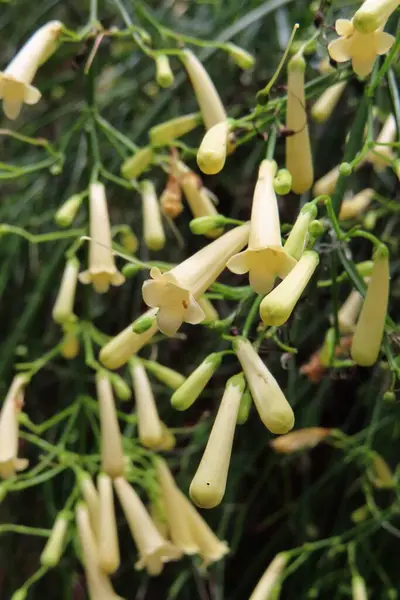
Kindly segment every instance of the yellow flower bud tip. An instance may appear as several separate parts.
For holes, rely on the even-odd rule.
[[[288,194],[291,190],[292,182],[292,177],[290,173],[287,169],[279,169],[275,175],[273,183],[275,192],[280,195],[284,195]]]
[[[278,437],[270,442],[270,446],[278,453],[288,454],[307,449],[313,448],[331,434],[331,429],[316,427],[311,427],[298,430]]]
[[[174,76],[171,68],[169,59],[167,55],[158,55],[156,58],[156,80],[159,86],[163,88],[168,88],[173,84],[174,80]]]
[[[329,87],[325,90],[314,104],[311,110],[311,117],[318,123],[323,123],[327,121],[332,114],[342,95],[348,82],[344,81],[335,84]]]
[[[129,180],[134,179],[138,177],[148,168],[151,163],[153,159],[153,151],[151,147],[145,147],[140,149],[131,157],[124,162],[121,168],[121,173],[124,178]]]
[[[357,31],[363,34],[370,34],[383,27],[390,16],[400,4],[399,0],[366,0],[357,11],[354,15],[352,22]]]
[[[284,248],[288,255],[289,255],[296,260],[299,260],[304,250],[308,237],[310,225],[312,221],[317,215],[317,206],[313,203],[306,203],[302,208],[285,243]]]
[[[208,356],[187,378],[183,384],[175,391],[171,398],[171,405],[176,409],[182,411],[190,407],[197,399],[204,389],[207,384],[222,362],[221,354],[217,353],[213,353]]]
[[[168,367],[162,365],[157,362],[150,360],[142,360],[142,364],[143,363],[147,371],[153,375],[160,381],[172,389],[178,389],[187,379],[180,373]]]
[[[198,113],[191,113],[165,122],[155,126],[149,130],[149,135],[151,146],[161,146],[166,145],[178,138],[190,132],[198,126],[201,122],[201,115]]]
[[[64,270],[58,294],[52,313],[52,318],[56,323],[61,324],[76,320],[76,317],[73,312],[73,308],[80,264],[76,258],[67,260]]]
[[[140,360],[135,359],[131,362],[130,369],[135,398],[138,427],[138,436],[140,441],[145,447],[155,449],[159,448],[162,442],[163,437],[163,433],[161,421],[159,417],[155,399],[149,378],[143,365]]]
[[[242,48],[232,43],[227,43],[224,48],[229,54],[238,66],[243,69],[249,69],[253,67],[255,63],[255,57]]]
[[[199,466],[190,486],[190,497],[196,505],[202,508],[213,508],[221,502],[225,493],[227,479],[237,417],[242,395],[245,388],[244,375],[236,375],[228,380],[217,414],[215,421]]]
[[[312,276],[319,262],[319,257],[317,253],[313,251],[306,251],[286,278],[271,292],[265,297],[260,306],[260,314],[261,318],[266,325],[279,326],[283,325],[289,318],[296,304]]]
[[[203,235],[209,233],[214,230],[220,228],[225,222],[224,217],[220,216],[214,216],[216,217],[208,216],[198,217],[190,221],[189,225],[191,232],[195,235]],[[222,234],[223,229],[220,229]]]
[[[70,360],[74,359],[79,353],[80,347],[79,338],[75,332],[71,331],[66,333],[63,338],[62,343],[60,350],[61,354],[65,359]]]
[[[65,513],[60,513],[57,517],[55,521],[49,538],[40,556],[40,564],[51,569],[58,564],[62,555],[66,535],[69,523],[69,516]]]
[[[368,600],[367,590],[366,586],[365,581],[360,575],[357,574],[352,577],[352,600]]]
[[[336,166],[330,171],[322,177],[314,184],[313,189],[313,193],[315,196],[326,195],[331,195],[333,192],[340,174],[339,171],[339,166]]]
[[[65,228],[70,226],[74,220],[78,212],[83,200],[84,195],[80,194],[75,194],[65,201],[60,207],[55,214],[54,219],[57,225]]]
[[[158,201],[154,184],[148,180],[142,182],[141,188],[143,208],[143,235],[146,246],[151,250],[157,251],[163,248],[166,240],[162,220],[159,202]]]
[[[375,191],[370,188],[366,188],[355,195],[351,198],[346,198],[343,200],[339,215],[339,220],[347,220],[357,218],[360,214],[366,210],[372,201],[375,195]]]
[[[106,473],[100,473],[97,478],[97,485],[99,497],[100,513],[100,520],[98,546],[99,564],[103,572],[109,574],[115,573],[120,564],[120,555],[114,502],[112,480]]]
[[[207,131],[202,141],[197,154],[197,163],[202,172],[209,175],[216,174],[222,170],[225,163],[227,152],[227,145],[229,130],[229,125],[227,121],[224,121],[215,125]]]
[[[259,581],[256,587],[252,593],[249,600],[272,600],[277,585],[279,585],[279,581],[289,559],[289,554],[282,552],[277,554],[268,567]]]
[[[24,390],[30,378],[26,375],[16,375],[13,379],[4,401],[0,409],[0,478],[7,479],[14,477],[18,471],[25,469],[29,464],[27,460],[18,458],[19,417],[24,404]]]
[[[381,244],[374,253],[373,261],[374,263],[366,294],[359,318],[356,327],[351,346],[351,356],[357,365],[366,367],[371,366],[377,361],[379,354],[382,341],[389,297],[389,283],[390,279],[389,268],[389,253],[387,247]]]
[[[260,417],[265,426],[273,433],[280,434],[286,433],[292,429],[294,425],[294,413],[277,382],[260,357],[250,342],[243,338],[236,338],[232,345],[235,352],[243,369],[251,394]]]
[[[100,419],[101,443],[101,448],[102,470],[112,478],[123,475],[125,466],[121,432],[119,425],[110,379],[105,373],[96,372],[96,386]]]

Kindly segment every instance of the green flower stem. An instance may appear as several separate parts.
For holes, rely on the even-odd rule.
[[[0,237],[7,234],[12,234],[23,238],[33,244],[46,243],[69,238],[82,236],[86,233],[86,229],[72,229],[65,231],[57,231],[40,234],[33,234],[20,227],[2,223],[0,226]]]
[[[256,318],[257,318],[260,305],[263,299],[263,295],[257,295],[255,298],[246,318],[243,328],[242,333],[242,337],[248,338],[251,328]],[[258,319],[259,321],[259,316]]]
[[[25,535],[30,535],[44,537],[49,537],[52,530],[48,529],[32,527],[8,523],[9,524],[0,524],[0,535],[6,533],[15,533]]]

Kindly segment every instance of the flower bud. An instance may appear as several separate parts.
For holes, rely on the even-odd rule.
[[[15,591],[11,597],[11,599],[9,600],[26,600],[29,590],[25,588],[21,588],[21,589]]]
[[[101,440],[101,450],[102,470],[108,475],[113,478],[123,475],[124,471],[124,456],[122,440],[111,384],[109,378],[104,372],[98,371],[96,374],[96,386],[99,409]]]
[[[86,504],[90,520],[90,525],[96,539],[100,538],[99,537],[100,515],[100,509],[98,493],[96,488],[89,474],[85,472],[80,472],[78,478],[80,490]]]
[[[373,259],[374,263],[366,294],[359,318],[356,327],[351,346],[351,356],[358,366],[372,366],[376,361],[378,357],[382,341],[389,297],[389,253],[387,247],[382,244],[375,251]]]
[[[325,233],[326,227],[323,221],[319,220],[312,220],[309,226],[309,233],[312,237],[316,238],[320,237]]]
[[[168,88],[173,84],[174,80],[174,75],[171,68],[169,59],[167,55],[161,54],[156,57],[156,80],[159,86],[163,88]]]
[[[40,556],[40,564],[48,568],[53,568],[58,564],[62,555],[64,548],[65,539],[68,528],[70,518],[67,512],[60,512],[55,521],[49,538]]]
[[[366,188],[360,192],[350,199],[345,198],[342,204],[339,215],[339,220],[346,220],[353,219],[359,216],[369,205],[373,199],[375,194],[374,190],[370,188]]]
[[[52,313],[52,317],[55,322],[60,324],[77,319],[73,312],[73,308],[78,277],[79,269],[79,261],[75,258],[71,258],[66,262],[57,298]]]
[[[369,210],[365,215],[363,221],[363,226],[366,230],[371,231],[375,229],[377,221],[379,217],[379,215],[378,211],[374,210]]]
[[[160,203],[161,209],[164,214],[172,219],[176,219],[183,211],[182,194],[180,183],[174,175],[170,174],[167,185],[161,195],[160,199]]]
[[[247,422],[251,408],[252,404],[252,399],[250,391],[248,387],[244,391],[241,398],[239,409],[237,417],[237,425],[241,425]]]
[[[196,128],[201,123],[201,118],[199,113],[194,113],[181,116],[162,123],[153,127],[149,131],[150,142],[152,146],[161,146],[166,145]]]
[[[331,85],[325,90],[314,104],[311,111],[312,118],[319,123],[323,123],[327,121],[333,112],[341,97],[348,82],[344,81]]]
[[[202,392],[207,384],[222,362],[222,358],[220,353],[213,353],[206,357],[203,361],[187,378],[185,382],[175,391],[171,398],[171,403],[174,408],[178,410],[185,410],[188,408],[195,402]]]
[[[313,448],[331,434],[331,429],[319,427],[310,427],[291,432],[280,436],[274,439],[270,442],[270,446],[278,453],[289,454],[299,451]]]
[[[105,573],[110,574],[114,573],[118,568],[120,564],[120,557],[117,528],[114,504],[112,481],[110,477],[104,473],[99,473],[97,480],[97,485],[99,497],[100,519],[98,544],[99,564],[101,568]]]
[[[122,269],[122,273],[125,277],[127,279],[134,277],[142,268],[141,266],[137,264],[130,263],[125,265]]]
[[[292,184],[292,176],[288,169],[283,168],[278,170],[274,178],[273,183],[274,189],[276,193],[280,195],[284,195],[288,194],[291,190]]]
[[[134,359],[130,365],[130,369],[135,397],[139,440],[146,448],[159,448],[162,441],[163,435],[162,425],[158,413],[156,404],[151,385],[144,367],[140,360]]]
[[[190,221],[189,225],[191,232],[195,235],[204,235],[210,232],[219,228],[224,225],[225,221],[224,217],[220,216],[204,216],[202,217],[198,217]]]
[[[308,236],[310,223],[317,215],[317,206],[313,203],[306,203],[302,208],[284,245],[284,250],[295,259],[299,260],[303,253],[305,248]]]
[[[253,67],[255,63],[255,59],[253,55],[246,51],[242,48],[232,43],[225,43],[224,48],[229,54],[234,61],[240,68],[245,69],[249,69]]]
[[[147,370],[153,375],[160,381],[169,387],[174,390],[178,388],[185,382],[186,378],[180,373],[168,367],[162,365],[155,361],[142,359],[142,362]]]
[[[352,290],[346,300],[340,308],[338,312],[338,320],[339,328],[340,332],[345,334],[353,332],[356,324],[357,318],[359,314],[363,302],[363,298],[360,293],[356,290]]]
[[[340,174],[339,171],[339,166],[336,166],[327,173],[322,177],[316,181],[313,187],[313,193],[315,196],[326,195],[331,195],[334,190]]]
[[[268,567],[252,593],[249,600],[272,600],[274,596],[274,591],[276,586],[279,585],[279,580],[284,570],[289,559],[289,555],[283,552],[277,554]]]
[[[121,168],[121,173],[124,178],[130,180],[135,179],[141,175],[147,168],[151,163],[153,159],[153,151],[151,147],[145,147],[138,150],[133,156],[126,160],[124,162]]]
[[[352,600],[368,600],[367,591],[365,580],[361,576],[357,574],[352,577]]]
[[[339,174],[346,177],[351,175],[353,170],[353,168],[351,164],[347,162],[344,162],[339,165]]]
[[[279,326],[284,324],[289,318],[295,306],[313,274],[319,262],[319,257],[317,253],[313,251],[306,251],[286,278],[271,292],[264,298],[260,306],[260,315],[264,323],[267,325]]]
[[[76,330],[72,329],[73,330],[66,331],[61,344],[60,352],[63,357],[68,360],[73,360],[78,355],[80,348],[79,338],[77,334]]]
[[[160,207],[156,194],[154,185],[149,179],[142,182],[141,188],[143,208],[143,236],[146,246],[151,250],[157,251],[162,249],[165,244],[165,235],[162,222]]]
[[[139,243],[137,237],[129,226],[125,226],[121,234],[121,245],[131,254],[135,253],[138,248]]]
[[[54,218],[55,222],[58,226],[66,228],[70,226],[74,220],[79,210],[83,200],[84,196],[83,194],[74,194],[63,203],[60,207],[55,214]]]
[[[228,381],[204,452],[198,468],[190,486],[190,496],[194,503],[203,508],[212,508],[220,504],[225,493],[227,479],[238,412],[245,385],[244,375],[240,374],[232,377]]]
[[[124,380],[124,379],[117,374],[109,374],[109,378],[116,395],[122,401],[129,401],[132,395],[131,390],[128,385]]]
[[[225,163],[227,152],[227,146],[229,131],[229,125],[227,121],[221,121],[209,129],[203,138],[197,154],[197,163],[202,172],[209,175],[216,174],[222,170]]]

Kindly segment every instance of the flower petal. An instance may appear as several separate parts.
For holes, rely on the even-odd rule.
[[[164,287],[161,282],[152,280],[148,280],[143,283],[142,290],[142,294],[143,300],[148,307],[154,308],[159,306],[160,302],[160,294]]]
[[[232,272],[239,275],[247,273],[249,271],[248,258],[248,252],[247,250],[234,255],[230,258],[227,263],[227,268]]]
[[[86,285],[91,283],[91,275],[88,269],[87,271],[81,272],[78,276],[78,278],[81,283]]]
[[[21,111],[22,106],[22,102],[20,101],[12,101],[6,99],[6,97],[3,101],[3,109],[6,116],[8,118],[11,120],[15,120],[19,115]]]
[[[358,76],[362,77],[366,77],[372,72],[375,61],[375,56],[371,59],[363,60],[358,57],[353,57],[352,62],[352,66],[353,70]]]
[[[270,275],[266,270],[265,266],[263,269],[257,268],[252,268],[249,273],[249,282],[251,287],[257,294],[261,294],[265,295],[269,293],[272,289],[274,285],[275,281],[275,277]]]
[[[351,56],[350,51],[351,41],[343,38],[338,39],[333,41],[329,43],[328,47],[328,51],[332,59],[338,62],[345,62],[350,60]]]
[[[25,85],[24,98],[24,102],[28,105],[33,105],[40,101],[41,95],[41,94],[39,90],[33,86],[29,85]]]
[[[376,52],[379,56],[388,52],[392,46],[395,40],[394,36],[385,32],[380,32],[376,34]]]
[[[189,299],[188,307],[185,313],[185,322],[194,325],[201,323],[205,318],[205,314],[203,310],[195,299],[191,296]]]
[[[335,25],[335,29],[338,35],[341,36],[347,37],[353,33],[354,31],[354,27],[351,21],[347,19],[337,19]]]
[[[161,332],[168,336],[171,336],[175,335],[182,324],[183,323],[184,311],[177,308],[161,308],[157,314],[157,323],[159,328]]]
[[[111,284],[116,287],[118,287],[124,284],[126,279],[125,278],[123,274],[118,271],[116,271],[112,276],[111,280]]]

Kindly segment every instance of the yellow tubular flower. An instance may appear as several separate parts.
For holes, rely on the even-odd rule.
[[[347,220],[356,218],[363,212],[367,209],[373,199],[375,194],[374,190],[370,188],[366,188],[355,195],[351,198],[345,198],[342,203],[339,215],[339,220]]]
[[[183,519],[187,519],[195,543],[199,549],[198,552],[203,560],[205,566],[217,561],[224,557],[229,551],[229,546],[218,538],[195,508],[182,492],[178,488],[178,500],[180,507],[181,514]]]
[[[292,176],[292,189],[296,194],[301,194],[311,188],[314,176],[313,169],[313,164],[307,118],[305,93],[304,86],[304,78],[306,63],[303,57],[298,54],[291,58],[288,64],[288,93],[286,117],[286,127],[295,134],[286,136],[286,167],[290,172]]]
[[[125,277],[117,270],[112,250],[112,242],[110,224],[107,202],[104,185],[100,183],[94,183],[90,185],[89,199],[90,207],[90,231],[89,254],[89,269],[79,274],[79,280],[84,284],[88,284],[92,283],[94,288],[97,293],[106,293],[110,285],[119,286],[124,283]]]
[[[196,505],[202,508],[212,508],[220,504],[225,493],[227,479],[237,418],[242,395],[245,388],[245,381],[243,375],[235,375],[228,380],[205,450],[198,468],[190,486],[190,497]]]
[[[109,341],[100,351],[99,360],[106,368],[113,370],[117,369],[122,366],[136,353],[146,344],[148,343],[158,330],[156,318],[157,309],[151,309]],[[148,316],[153,318],[153,323],[150,328],[142,333],[136,333],[132,330],[136,322],[144,316]]]
[[[310,427],[291,432],[280,436],[274,439],[270,442],[270,446],[278,453],[289,454],[305,449],[309,449],[314,447],[331,434],[331,429],[316,427]]]
[[[155,61],[156,65],[156,80],[159,86],[163,88],[168,88],[173,84],[174,80],[174,76],[171,68],[169,59],[167,55],[162,54],[157,56]]]
[[[97,544],[91,528],[88,509],[84,503],[79,503],[76,508],[76,521],[79,539],[82,552],[83,565],[85,571],[87,587],[90,600],[124,600],[117,595],[113,589],[109,578],[101,569],[98,562]]]
[[[61,324],[70,321],[75,320],[75,316],[73,312],[73,308],[79,269],[79,261],[75,258],[70,258],[66,263],[56,301],[52,313],[52,317],[55,322]]]
[[[24,404],[24,390],[29,380],[28,376],[20,374],[14,377],[6,397],[2,405],[0,412],[0,478],[8,479],[15,476],[16,472],[23,470],[28,466],[29,460],[18,458],[18,447],[19,425],[18,416]]]
[[[224,269],[227,261],[232,255],[243,247],[248,242],[249,224],[245,224],[231,230],[196,253],[169,271],[162,274],[158,268],[152,268],[150,272],[151,280],[145,281],[142,288],[143,300],[149,307],[158,308],[157,321],[160,331],[166,335],[171,336],[177,332],[183,322],[197,324],[203,321],[205,316],[197,301],[217,278]]]
[[[313,187],[313,193],[315,196],[324,195],[331,195],[335,188],[337,182],[340,175],[339,170],[339,166],[336,166],[327,173],[322,177],[316,181]]]
[[[156,468],[157,478],[161,488],[162,499],[168,528],[169,535],[173,544],[183,552],[190,555],[198,552],[199,548],[194,539],[191,530],[189,522],[182,511],[181,506],[179,492],[172,475],[165,461],[161,458],[157,458],[156,463]]]
[[[315,204],[311,203],[306,203],[302,208],[284,245],[284,250],[292,257],[296,260],[299,260],[303,253],[308,239],[308,232],[310,224],[317,216],[317,208]]]
[[[138,429],[138,436],[141,443],[148,448],[158,448],[162,442],[163,434],[162,424],[159,417],[153,392],[145,369],[140,360],[134,359],[131,364],[130,368],[136,404],[137,421]]]
[[[395,39],[392,35],[382,31],[383,26],[369,33],[364,34],[355,29],[353,21],[345,19],[337,19],[335,26],[336,32],[341,37],[329,43],[328,47],[328,51],[332,59],[340,63],[352,60],[352,67],[355,73],[361,77],[365,77],[371,73],[377,56],[387,53],[393,44]]]
[[[40,556],[40,564],[48,568],[54,568],[59,562],[63,552],[65,543],[65,538],[67,533],[69,522],[69,515],[65,512],[60,512],[55,521],[49,538]]]
[[[98,493],[92,479],[88,473],[83,472],[79,474],[79,486],[86,505],[89,512],[90,522],[91,528],[96,539],[99,540],[100,516],[100,505]]]
[[[4,71],[0,73],[0,99],[3,99],[3,109],[5,114],[9,119],[14,120],[19,116],[23,103],[30,105],[36,104],[40,100],[41,96],[40,91],[31,84],[39,67],[47,60],[56,49],[57,45],[57,41],[62,31],[63,24],[58,21],[51,21],[36,31],[27,41]]]
[[[121,168],[121,173],[124,178],[130,180],[135,179],[141,175],[147,168],[151,163],[154,157],[152,147],[144,147],[137,150],[135,154],[131,157],[124,161]]]
[[[357,319],[360,312],[363,301],[362,295],[356,290],[352,290],[347,298],[343,304],[340,308],[338,312],[338,321],[340,332],[344,334],[352,333],[354,331]]]
[[[387,247],[382,244],[375,250],[373,259],[374,263],[362,309],[357,323],[351,346],[351,356],[358,366],[371,366],[377,361],[382,341],[389,296],[389,282],[390,278],[389,269],[389,253]]]
[[[99,408],[101,439],[101,448],[102,470],[112,478],[123,475],[124,471],[124,457],[121,434],[116,411],[111,382],[106,374],[101,372],[96,372],[96,385]]]
[[[185,382],[186,379],[187,378],[180,373],[155,361],[149,360],[142,360],[142,362],[148,371],[153,375],[160,381],[169,387],[174,390],[178,388]]]
[[[210,300],[206,296],[202,296],[198,301],[199,304],[205,315],[205,319],[204,319],[203,323],[213,323],[219,319],[219,315],[217,311]]]
[[[277,554],[268,567],[252,593],[249,600],[272,600],[275,586],[277,585],[289,559],[288,555],[282,552]]]
[[[400,0],[365,0],[361,6],[354,15],[353,22],[355,29],[364,34],[370,34],[380,28],[384,27],[388,19],[400,4]]]
[[[204,136],[197,153],[197,163],[202,172],[209,175],[216,174],[222,170],[226,160],[229,131],[229,125],[227,121],[222,121],[209,129]]]
[[[285,278],[297,262],[282,248],[279,214],[277,200],[273,185],[273,181],[276,170],[276,161],[263,160],[260,165],[253,198],[248,248],[244,251],[235,255],[227,261],[227,268],[237,274],[243,274],[249,272],[249,281],[251,286],[256,293],[265,294],[272,290],[276,277]]]
[[[143,209],[143,236],[146,246],[151,250],[161,250],[165,244],[165,235],[162,222],[160,207],[157,197],[154,185],[150,180],[144,180],[141,185],[141,190]]]
[[[157,575],[161,573],[164,563],[173,560],[177,560],[182,556],[182,552],[172,544],[168,542],[161,536],[145,507],[133,488],[126,480],[121,477],[114,480],[115,489],[127,521],[134,541],[137,547],[139,554],[139,558],[134,567],[139,570],[146,568],[149,575]]]
[[[150,141],[153,146],[160,146],[167,145],[174,140],[190,132],[198,126],[201,121],[201,117],[199,113],[193,113],[184,115],[167,121],[153,127],[149,131],[149,135]]]
[[[106,473],[99,473],[97,480],[97,485],[99,497],[100,515],[99,536],[98,543],[99,563],[101,568],[105,573],[110,574],[114,573],[118,568],[120,564],[120,555],[118,539],[117,527],[114,504],[112,480]]]
[[[210,77],[202,64],[190,50],[183,51],[183,62],[191,82],[198,103],[200,108],[205,126],[207,130],[222,121],[226,121],[227,117],[225,110],[217,91]]]
[[[361,576],[357,574],[352,577],[352,600],[368,600],[367,591],[365,580]]]
[[[195,402],[202,392],[207,384],[222,362],[222,358],[220,353],[212,353],[203,360],[200,364],[189,376],[185,381],[174,393],[171,398],[171,405],[178,410],[185,410],[188,408]]]
[[[376,171],[380,172],[388,166],[388,161],[394,158],[394,154],[392,148],[381,144],[389,144],[395,141],[397,134],[396,120],[393,114],[390,114],[387,118],[376,140],[374,150],[369,152],[365,157],[362,163],[368,162],[371,163]],[[374,151],[378,153],[380,154],[375,154]]]
[[[294,413],[287,400],[275,379],[261,359],[252,345],[247,339],[241,338],[237,338],[233,343],[233,348],[241,364],[255,405],[262,421],[267,428],[274,434],[282,434],[286,433],[292,429],[294,425]]]
[[[306,251],[290,273],[278,286],[263,299],[260,306],[260,315],[264,323],[267,325],[279,326],[284,324],[289,318],[295,306],[313,274],[319,262],[319,257],[317,253],[313,251]]]
[[[348,82],[344,81],[331,85],[325,90],[314,104],[311,110],[311,115],[313,119],[319,123],[323,123],[327,121],[333,112],[341,97]]]

